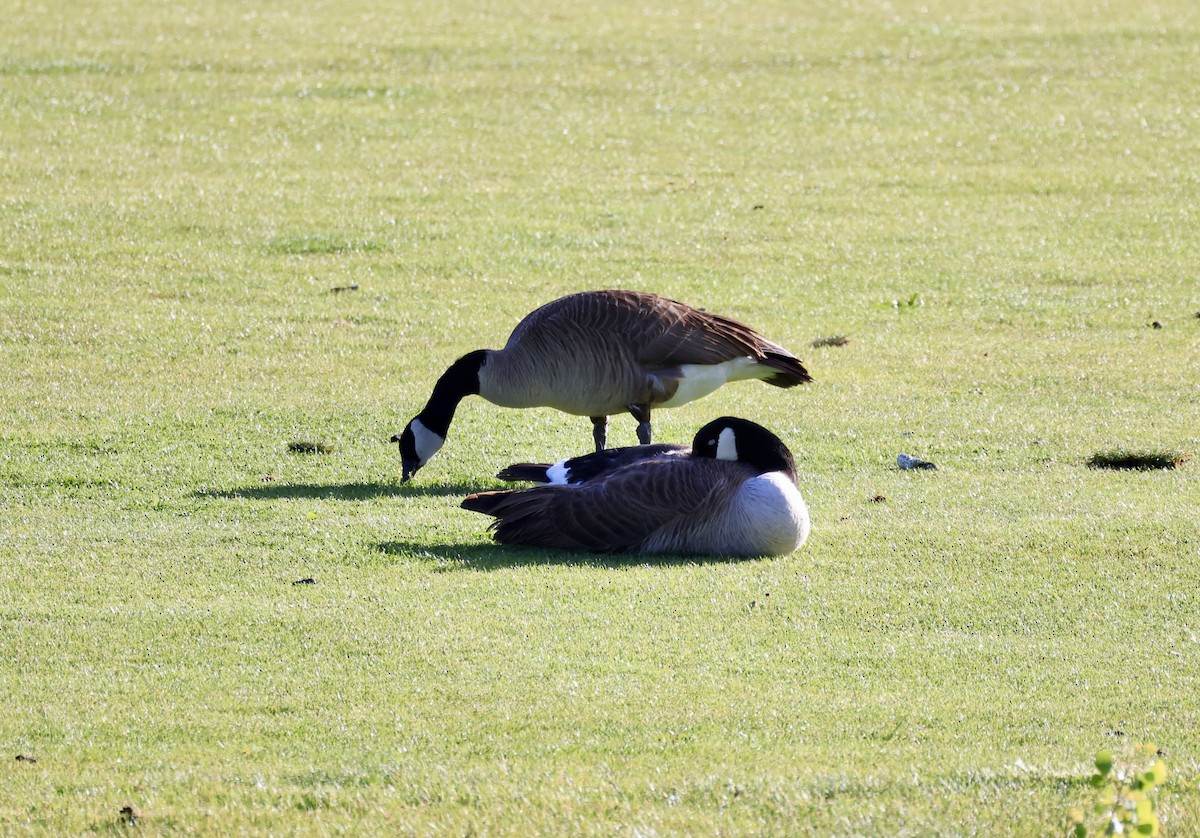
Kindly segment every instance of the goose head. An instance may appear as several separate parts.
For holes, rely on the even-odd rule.
[[[406,482],[438,452],[444,444],[457,406],[465,396],[480,394],[480,371],[488,360],[490,350],[475,350],[459,358],[444,372],[435,385],[432,393],[422,412],[409,422],[402,433],[391,437],[391,442],[398,443],[403,463],[402,482]]]
[[[391,437],[391,442],[398,443],[402,461],[402,482],[406,482],[439,451],[445,442],[445,437],[426,427],[419,418],[414,418],[405,428],[402,433]]]
[[[694,456],[742,462],[756,469],[759,473],[782,472],[794,483],[796,479],[795,461],[790,451],[777,435],[755,422],[735,417],[722,417],[703,426],[697,433],[693,441],[692,450]]]

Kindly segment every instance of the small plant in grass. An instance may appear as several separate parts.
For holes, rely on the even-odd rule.
[[[1089,835],[1124,835],[1159,836],[1161,832],[1152,792],[1166,780],[1167,768],[1164,762],[1154,758],[1158,752],[1153,744],[1135,745],[1135,758],[1151,758],[1144,770],[1132,765],[1123,768],[1115,766],[1112,751],[1100,750],[1095,759],[1096,771],[1088,782],[1095,792],[1090,816],[1082,807],[1071,811],[1068,834],[1080,838]]]
[[[328,235],[298,235],[273,238],[268,244],[268,248],[275,253],[296,256],[333,255],[354,252],[375,252],[383,249],[378,243],[366,240],[348,240],[338,236]]]
[[[837,347],[844,346],[850,342],[848,337],[840,334],[835,336],[831,336],[819,338],[811,341],[810,346],[815,348],[828,347]]]
[[[905,299],[894,299],[892,302],[892,307],[898,310],[910,310],[918,308],[924,305],[924,301],[921,297],[919,292],[915,292]]]

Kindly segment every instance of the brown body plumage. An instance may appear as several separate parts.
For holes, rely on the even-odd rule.
[[[658,296],[630,291],[600,291],[570,295],[536,309],[517,326],[502,352],[492,354],[480,372],[480,396],[506,407],[548,406],[580,416],[607,416],[626,412],[632,404],[652,408],[671,403],[678,393],[687,366],[715,366],[739,359],[751,359],[738,378],[761,378],[776,386],[789,387],[811,380],[807,371],[794,355],[742,323]]]

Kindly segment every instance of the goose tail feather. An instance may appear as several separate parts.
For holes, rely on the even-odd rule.
[[[764,379],[765,383],[782,388],[790,388],[805,383],[810,382],[812,378],[800,360],[791,355],[778,352],[767,351],[760,363],[778,371],[769,377]]]
[[[490,526],[495,541],[499,543],[569,549],[579,549],[580,545],[565,532],[556,526],[556,517],[552,514],[554,493],[543,488],[526,490],[481,492],[467,496],[461,503],[462,508],[491,516],[496,519]]]
[[[517,463],[504,468],[496,475],[498,479],[511,482],[530,482],[549,483],[548,471],[551,465],[534,463]]]

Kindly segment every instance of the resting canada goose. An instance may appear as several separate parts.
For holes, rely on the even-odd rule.
[[[754,556],[787,554],[799,548],[809,535],[810,523],[807,507],[796,485],[795,465],[790,451],[774,433],[748,420],[725,417],[705,425],[696,435],[690,452],[675,445],[638,459],[638,448],[618,449],[629,462],[574,483],[471,494],[461,504],[464,508],[496,517],[491,526],[499,543],[583,551]]]
[[[423,410],[391,441],[398,442],[403,462],[403,481],[407,481],[443,446],[458,403],[466,396],[476,394],[497,405],[518,408],[544,406],[591,418],[596,451],[605,448],[607,416],[629,411],[638,422],[638,442],[651,443],[651,409],[676,407],[709,394],[728,381],[758,379],[785,389],[811,380],[807,370],[794,355],[742,323],[651,294],[612,290],[578,293],[550,302],[524,317],[501,350],[476,350],[461,357],[442,374]]]

